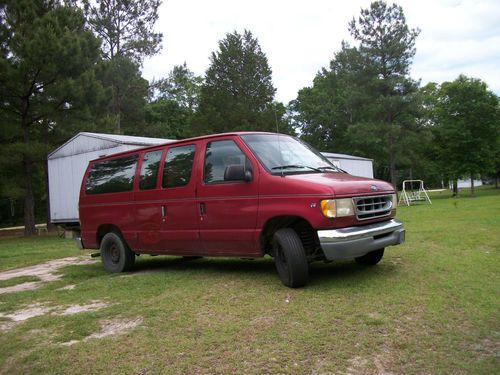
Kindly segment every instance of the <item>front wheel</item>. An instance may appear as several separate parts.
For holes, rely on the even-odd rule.
[[[273,239],[274,259],[277,271],[281,281],[286,286],[293,288],[304,286],[307,282],[308,278],[308,263],[302,243],[296,232],[290,228],[284,228],[277,231],[274,235]]]
[[[135,263],[135,255],[118,233],[110,232],[103,237],[100,248],[102,262],[106,271],[116,273],[130,271]]]
[[[384,254],[384,248],[383,248],[368,253],[360,257],[355,258],[355,261],[360,264],[371,266],[371,265],[375,265],[380,262]]]

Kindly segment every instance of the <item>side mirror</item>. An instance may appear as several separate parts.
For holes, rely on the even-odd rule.
[[[252,171],[250,170],[246,170],[245,173],[245,179],[244,177],[245,182],[248,182],[252,181],[253,175],[252,176]]]
[[[224,181],[241,181],[250,182],[252,179],[252,172],[249,170],[245,170],[245,166],[243,165],[230,165],[226,167],[224,174]]]

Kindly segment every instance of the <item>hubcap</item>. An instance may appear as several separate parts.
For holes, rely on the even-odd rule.
[[[115,264],[119,262],[120,258],[120,253],[118,248],[116,244],[114,243],[110,246],[110,250],[111,260]]]

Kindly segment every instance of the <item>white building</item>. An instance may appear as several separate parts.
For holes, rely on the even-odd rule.
[[[458,179],[457,184],[457,188],[459,189],[470,188],[471,186],[471,180],[470,178],[468,179]],[[478,179],[474,179],[474,187],[478,187],[483,185],[482,180]],[[453,181],[451,181],[450,180],[449,185],[450,190],[453,190]]]
[[[322,155],[326,157],[332,164],[347,172],[352,175],[370,178],[373,178],[373,159],[371,159],[355,156],[343,154],[334,153],[322,152]]]
[[[48,155],[49,196],[50,204],[50,217],[52,223],[79,224],[78,204],[81,183],[89,161],[103,156],[147,146],[172,142],[173,140],[154,138],[107,134],[80,132]]]

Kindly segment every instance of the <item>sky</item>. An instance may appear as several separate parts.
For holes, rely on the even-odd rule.
[[[188,68],[202,77],[210,64],[210,54],[218,49],[218,43],[228,32],[250,30],[257,39],[271,66],[276,94],[276,99],[286,104],[295,98],[302,87],[311,86],[316,73],[328,65],[335,53],[340,50],[342,39],[354,44],[348,30],[348,23],[354,17],[358,17],[361,9],[369,7],[371,1],[359,0],[246,0],[163,0],[155,30],[163,32],[163,47],[161,53],[144,61],[143,76],[149,80],[166,77],[175,65],[187,64]],[[421,30],[416,42],[416,52],[411,71],[412,78],[420,80],[422,85],[432,81],[439,83],[453,80],[461,74],[484,80],[491,90],[500,96],[500,0],[400,0],[396,3],[402,6],[409,26]]]

